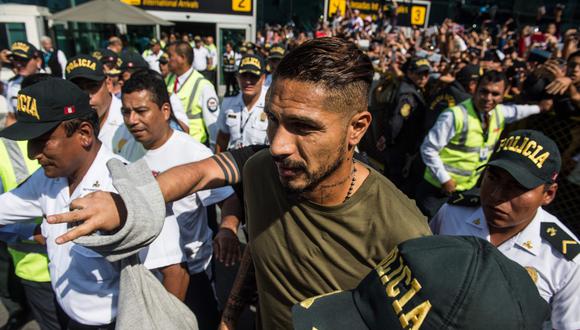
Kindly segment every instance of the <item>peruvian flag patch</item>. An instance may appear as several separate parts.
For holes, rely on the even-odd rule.
[[[70,114],[74,114],[76,111],[75,106],[68,106],[64,107],[64,114],[66,115]]]

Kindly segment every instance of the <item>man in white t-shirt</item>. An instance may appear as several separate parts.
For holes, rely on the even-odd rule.
[[[207,79],[211,82],[211,78],[208,74],[208,69],[212,64],[212,57],[208,49],[204,45],[202,39],[197,35],[194,39],[194,43],[193,51],[194,57],[193,68],[199,72]]]
[[[134,74],[123,86],[123,104],[122,111],[125,124],[135,139],[131,144],[126,145],[120,154],[132,160],[143,158],[155,174],[177,166],[211,157],[213,152],[188,134],[171,129],[169,122],[171,112],[168,93],[162,77],[151,72],[142,71]],[[212,230],[209,228],[206,207],[213,204],[224,201],[222,215],[231,213],[226,209],[238,200],[229,197],[234,193],[231,187],[207,190],[192,194],[167,206],[166,222],[179,224],[179,234],[172,239],[180,244],[187,258],[190,280],[186,303],[196,315],[200,329],[216,329],[219,320],[216,299],[212,288],[210,266],[212,258]],[[221,221],[238,223],[237,217],[228,215]]]
[[[99,117],[100,127],[98,137],[101,142],[110,150],[117,154],[124,144],[131,140],[132,137],[123,124],[120,108],[121,108],[121,100],[110,93],[105,82],[106,78],[101,61],[89,55],[79,55],[69,60],[65,69],[65,73],[66,79],[74,83],[90,96],[90,106],[96,111]]]

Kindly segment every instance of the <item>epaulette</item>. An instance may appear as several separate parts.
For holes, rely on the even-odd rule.
[[[447,203],[451,205],[461,206],[476,207],[480,206],[480,198],[479,194],[477,194],[469,192],[456,192],[451,195],[448,200]]]
[[[552,222],[541,222],[541,237],[546,240],[568,260],[570,261],[574,259],[580,252],[580,244],[557,224]]]

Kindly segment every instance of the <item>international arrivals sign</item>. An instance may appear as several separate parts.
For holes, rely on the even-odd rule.
[[[243,15],[253,16],[253,0],[120,0],[125,3],[147,10],[178,11],[183,11],[195,13],[222,14]]]

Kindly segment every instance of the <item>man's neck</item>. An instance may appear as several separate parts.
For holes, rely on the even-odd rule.
[[[113,99],[114,96],[112,94],[108,93],[108,102],[106,102],[105,107],[106,105],[106,110],[103,114],[99,119],[99,127],[102,128],[108,117]]]
[[[490,235],[490,241],[494,246],[498,247],[506,241],[510,239],[517,234],[525,229],[533,220],[537,213],[537,209],[536,212],[529,220],[523,221],[516,225],[512,227],[502,228],[498,228],[491,226],[488,222],[488,227]]]
[[[242,94],[242,98],[246,107],[249,110],[247,111],[251,111],[254,106],[258,101],[260,99],[261,93],[262,92],[258,93],[254,94],[256,95],[250,96]]]
[[[168,125],[162,129],[165,131],[162,134],[160,138],[147,145],[143,144],[144,148],[148,150],[153,150],[157,149],[161,147],[169,140],[173,133],[173,129],[171,129]]]
[[[177,69],[175,73],[177,78],[181,77],[184,74],[189,71],[192,67],[190,66],[184,66],[184,67]]]
[[[301,197],[313,203],[325,206],[329,206],[338,205],[344,202],[354,194],[359,189],[363,182],[370,172],[363,166],[357,162],[353,162],[352,157],[350,153],[336,171],[310,191],[302,193]]]
[[[69,188],[69,192],[72,196],[72,194],[78,186],[92,165],[101,147],[101,142],[95,138],[95,142],[92,146],[90,150],[88,150],[83,158],[83,162],[76,171],[67,177]]]

